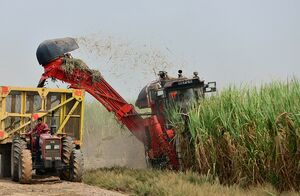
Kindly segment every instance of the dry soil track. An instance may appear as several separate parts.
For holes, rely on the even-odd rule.
[[[121,196],[122,194],[115,192],[110,191],[101,189],[97,187],[90,186],[82,183],[75,183],[63,181],[61,182],[37,182],[33,184],[29,185],[25,185],[14,182],[9,179],[0,179],[0,195],[3,196],[47,196],[45,195],[54,196],[95,196],[100,195],[109,196]]]

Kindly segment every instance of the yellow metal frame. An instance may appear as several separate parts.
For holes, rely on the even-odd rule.
[[[43,118],[44,116],[44,121],[53,111],[60,110],[59,115],[59,126],[57,130],[57,134],[65,134],[65,127],[71,117],[75,118],[79,118],[79,140],[78,139],[74,142],[81,146],[83,138],[84,111],[84,97],[85,93],[84,90],[72,89],[64,89],[42,88],[28,88],[5,86],[0,86],[0,144],[8,143],[12,141],[12,136],[18,133],[24,133],[26,127],[30,126],[31,123],[37,120],[37,118]],[[20,113],[11,113],[7,112],[6,103],[6,97],[12,92],[19,92],[21,96],[21,108]],[[41,109],[32,113],[26,113],[26,96],[28,92],[32,92],[36,93],[40,96],[41,100]],[[60,95],[60,104],[46,111],[46,101],[48,93],[55,93]],[[20,117],[20,126],[12,130],[5,130],[5,119],[9,117]],[[75,100],[75,102],[72,106],[69,112],[67,114],[67,104]],[[80,106],[79,114],[75,115],[72,113]]]

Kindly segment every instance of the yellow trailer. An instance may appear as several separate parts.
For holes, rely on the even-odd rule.
[[[16,135],[28,132],[34,126],[35,122],[38,118],[42,118],[45,123],[57,134],[66,135],[72,137],[77,149],[82,143],[84,119],[84,97],[85,93],[84,90],[40,88],[28,88],[5,86],[0,86],[0,167],[0,176],[10,176],[11,160],[11,150],[12,138]]]

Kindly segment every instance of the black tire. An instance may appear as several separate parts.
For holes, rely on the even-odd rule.
[[[23,184],[29,184],[31,182],[32,178],[32,158],[31,151],[27,149],[23,149],[21,152],[19,160],[19,165],[18,174],[19,182]]]
[[[74,148],[73,139],[71,137],[67,136],[62,138],[62,153],[61,157],[62,163],[68,167],[70,166],[71,155]],[[60,179],[65,180],[69,180],[70,178],[70,168],[61,170],[60,175]]]
[[[81,182],[82,180],[84,164],[83,154],[80,149],[74,149],[72,152],[71,158],[70,173],[70,181],[75,182]]]
[[[11,149],[11,174],[12,180],[18,182],[19,180],[19,174],[18,176],[19,170],[19,159],[21,155],[22,150],[25,149],[26,149],[27,145],[25,141],[22,139],[18,137],[17,137],[13,139]]]

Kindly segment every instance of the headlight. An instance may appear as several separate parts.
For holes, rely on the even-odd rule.
[[[51,149],[51,145],[47,145],[45,146],[46,150],[50,150]]]
[[[54,145],[54,149],[60,149],[60,145]]]

